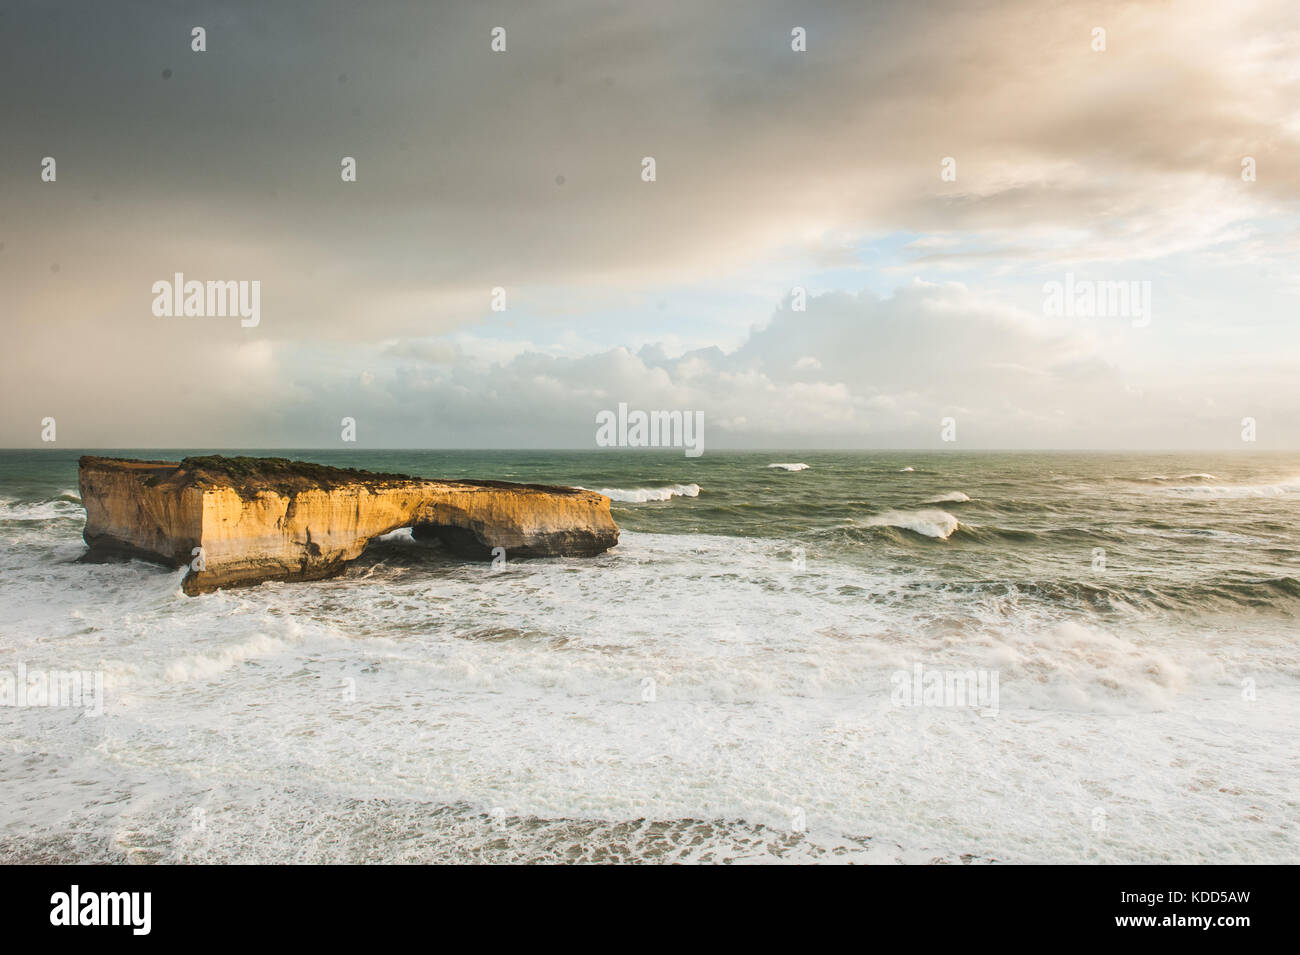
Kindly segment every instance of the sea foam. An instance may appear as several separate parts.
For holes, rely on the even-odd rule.
[[[1205,484],[1175,485],[1160,487],[1162,492],[1183,496],[1214,499],[1261,498],[1280,497],[1300,493],[1300,481],[1294,479],[1278,483],[1242,485]]]
[[[1161,488],[1144,491],[1157,532],[1185,536],[1126,551],[1130,509],[1107,510],[1114,486],[1051,489],[1053,512],[1003,510],[1016,495],[1045,494],[1032,482],[982,500],[990,523],[1114,532],[1108,573],[1087,571],[1092,540],[1070,541],[1035,565],[1032,542],[1013,545],[1026,570],[1008,569],[984,540],[907,548],[885,539],[841,541],[843,513],[881,512],[866,520],[912,533],[953,533],[954,515],[910,503],[928,492],[878,473],[876,486],[846,476],[824,535],[806,518],[805,480],[767,480],[750,458],[708,496],[727,505],[733,479],[765,517],[764,537],[695,532],[703,508],[662,504],[629,514],[617,549],[592,560],[510,560],[505,573],[396,546],[365,554],[340,577],[308,584],[274,584],[189,597],[177,593],[181,571],[140,562],[81,564],[83,518],[0,523],[0,671],[28,667],[105,670],[105,714],[93,721],[57,708],[7,708],[1,778],[0,861],[58,858],[92,862],[771,861],[982,862],[1286,862],[1300,853],[1287,775],[1277,768],[1300,716],[1300,650],[1293,639],[1297,585],[1282,562],[1294,553],[1290,497],[1197,508]],[[962,708],[894,706],[890,678],[918,663],[950,673],[997,671],[1001,697],[997,719]],[[1210,587],[1230,567],[1261,579],[1219,587],[1227,615],[1170,611],[1167,587]],[[1276,562],[1236,545],[1229,565],[1219,560],[1242,513],[1280,555]],[[635,471],[602,477],[626,493],[671,490]],[[1114,813],[1108,839],[1084,838],[1097,807]],[[1241,705],[1242,680],[1249,675],[1269,705]],[[1144,473],[1189,471],[1197,462],[1139,465]],[[1239,487],[1286,486],[1276,475],[1239,479]],[[1170,552],[1198,574],[1152,563]],[[1101,586],[1132,595],[1119,613]],[[995,479],[972,477],[968,486],[996,488]],[[845,475],[839,464],[814,484]]]
[[[865,526],[880,526],[908,530],[921,535],[939,539],[947,539],[959,526],[959,519],[945,511],[937,509],[924,509],[917,511],[888,511],[865,520]]]
[[[641,503],[669,501],[674,497],[698,497],[702,488],[696,484],[676,484],[665,487],[635,488],[631,489],[615,488],[594,489],[600,494],[620,503]]]

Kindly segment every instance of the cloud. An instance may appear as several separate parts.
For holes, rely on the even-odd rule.
[[[385,440],[579,443],[591,400],[628,391],[671,406],[709,406],[722,440],[920,440],[943,407],[971,408],[989,441],[1061,440],[1059,408],[1076,440],[1161,443],[1186,409],[1160,401],[1215,381],[1224,405],[1289,406],[1289,385],[1269,373],[1228,366],[1209,311],[1277,325],[1300,293],[1293,272],[1300,194],[1300,76],[1293,59],[1300,14],[1290,0],[1249,4],[1105,2],[1081,9],[1022,0],[994,5],[830,2],[796,10],[776,0],[636,5],[563,0],[462,5],[321,3],[308,12],[254,2],[227,4],[210,16],[208,53],[188,52],[192,14],[155,3],[109,14],[93,4],[25,4],[6,12],[10,83],[0,85],[7,134],[0,148],[0,278],[7,295],[0,441],[28,445],[43,409],[64,408],[88,443],[181,442],[196,429],[234,443],[332,441],[301,396],[412,420]],[[1148,273],[1215,274],[1216,284],[1161,299],[1164,342],[1193,373],[1130,353],[1142,347],[1104,330],[1061,335],[1022,319],[1024,275],[1095,265],[1106,279],[1134,263]],[[148,313],[151,283],[178,271],[200,279],[261,280],[264,318],[257,330],[161,323]],[[747,337],[746,326],[795,283],[817,291],[890,285],[914,274],[960,276],[981,295],[910,289],[881,300],[831,293],[800,319],[781,314]],[[1121,376],[1140,376],[1144,407],[1119,413],[1109,396]],[[1250,343],[1266,369],[1296,344],[1291,337]],[[493,286],[509,289],[511,311],[495,316],[487,304]],[[188,382],[215,378],[205,405],[185,393]],[[509,51],[492,54],[487,31],[506,24]],[[58,183],[41,183],[36,162],[57,156]],[[272,357],[260,364],[236,358],[250,340]],[[808,28],[808,52],[790,51],[791,26]],[[357,158],[358,182],[340,181],[341,157]],[[644,155],[657,158],[657,182],[639,180]],[[1258,181],[1241,181],[1242,157],[1257,159]],[[1088,47],[1097,24],[1108,30],[1104,54]],[[956,158],[957,181],[940,180],[939,161]],[[419,418],[402,403],[444,401]],[[1193,421],[1187,438],[1219,432]],[[876,252],[898,236],[898,255]]]
[[[849,446],[940,447],[940,419],[956,417],[960,447],[1115,447],[1140,438],[1160,447],[1231,446],[1237,435],[1236,408],[1261,407],[1245,396],[1264,379],[1286,375],[1284,364],[1242,372],[1220,369],[1216,380],[1192,383],[1123,367],[1107,358],[1106,339],[1093,319],[1071,323],[1010,309],[955,284],[914,283],[886,298],[838,293],[810,297],[806,313],[779,309],[736,350],[700,349],[673,356],[656,347],[616,348],[571,358],[528,352],[499,363],[437,366],[422,360],[429,342],[387,352],[409,358],[375,382],[381,402],[355,396],[343,382],[322,382],[303,406],[286,412],[290,423],[327,408],[358,417],[370,445],[594,447],[595,414],[625,401],[632,409],[704,411],[708,447]],[[1148,439],[1171,419],[1181,422],[1162,442]]]

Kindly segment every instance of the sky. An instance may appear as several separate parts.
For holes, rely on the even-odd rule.
[[[677,2],[83,2],[0,1],[0,375],[0,446],[39,447],[53,417],[56,447],[343,448],[343,418],[355,420],[356,447],[595,448],[596,414],[616,407],[703,412],[707,448],[1298,449],[1300,434],[1300,3],[1280,2]],[[259,282],[259,318],[155,315],[155,282],[185,280]],[[1147,310],[1050,309],[1048,288],[1125,283]],[[343,181],[343,157],[355,159],[356,181]]]

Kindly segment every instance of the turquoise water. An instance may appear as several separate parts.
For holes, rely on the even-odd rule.
[[[103,717],[54,708],[0,708],[0,858],[322,861],[540,860],[1281,861],[1295,858],[1300,765],[1293,739],[1300,703],[1296,616],[1300,609],[1300,455],[845,452],[681,453],[241,450],[421,476],[569,484],[609,493],[622,541],[600,558],[511,562],[498,574],[397,534],[373,544],[342,578],[313,584],[271,584],[188,599],[178,592],[179,572],[146,564],[83,565],[75,451],[0,452],[0,668],[84,669],[104,674]],[[997,706],[899,706],[896,676],[915,669],[997,674]],[[188,451],[95,452],[174,460]]]

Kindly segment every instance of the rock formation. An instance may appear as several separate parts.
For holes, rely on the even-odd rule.
[[[84,535],[92,560],[121,554],[176,566],[191,565],[182,587],[189,594],[270,580],[315,580],[335,575],[360,554],[370,539],[409,526],[415,537],[435,537],[456,554],[486,560],[498,546],[510,557],[595,555],[618,543],[618,530],[610,514],[608,497],[575,488],[482,481],[443,481],[338,468],[274,458],[191,457],[179,462],[138,461],[87,456],[80,458],[80,494],[88,515]]]

